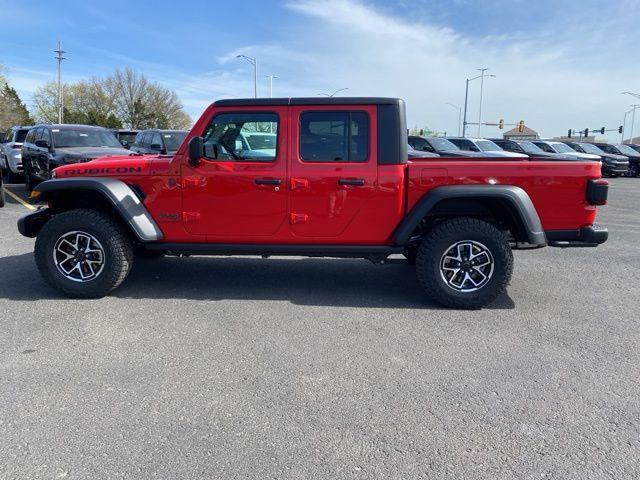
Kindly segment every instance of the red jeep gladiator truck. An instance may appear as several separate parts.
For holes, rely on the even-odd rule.
[[[596,206],[606,203],[608,188],[597,162],[524,161],[501,158],[432,158],[408,160],[404,101],[393,98],[289,98],[219,100],[206,109],[173,157],[153,156],[112,157],[56,168],[51,179],[36,186],[31,200],[49,205],[19,219],[18,230],[27,237],[36,237],[34,260],[46,281],[67,296],[91,298],[106,295],[125,279],[136,255],[283,255],[321,257],[365,258],[382,265],[391,254],[404,254],[409,263],[415,263],[417,279],[429,299],[452,308],[477,308],[487,305],[505,290],[513,270],[512,250],[553,246],[595,246],[607,241],[607,229],[595,227]]]

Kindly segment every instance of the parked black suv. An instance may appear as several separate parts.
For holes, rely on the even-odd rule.
[[[117,155],[130,155],[129,151],[123,148],[113,133],[106,128],[83,125],[37,125],[30,129],[22,146],[22,158],[26,187],[28,191],[32,190],[36,183],[49,179],[53,169],[64,164],[86,162],[99,157]]]
[[[628,157],[629,165],[626,174],[627,176],[634,177],[640,176],[640,168],[639,164],[640,160],[640,153],[630,145],[622,144],[595,143],[598,147],[609,154],[618,155],[622,155]]]
[[[130,148],[131,151],[143,154],[152,154],[173,155],[177,150],[189,131],[177,130],[164,130],[152,129],[139,132]]]
[[[445,138],[434,137],[408,136],[408,144],[416,150],[427,152],[436,153],[444,157],[483,157],[486,156],[482,153],[466,150],[462,150],[457,146]]]
[[[602,165],[601,169],[604,176],[615,176],[627,174],[629,167],[629,158],[625,155],[609,152],[599,147],[600,144],[594,144],[586,142],[565,141],[565,143],[578,152],[590,154],[599,155],[602,159]]]

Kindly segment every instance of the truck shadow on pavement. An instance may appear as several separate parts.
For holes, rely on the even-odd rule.
[[[229,300],[285,300],[297,305],[384,308],[441,309],[438,305],[428,302],[418,284],[413,267],[403,263],[377,266],[364,260],[275,258],[269,259],[236,257],[232,258],[204,257],[180,258],[166,257],[158,259],[136,259],[130,275],[120,287],[110,294],[117,298],[146,299]],[[44,299],[65,299],[45,283],[36,268],[32,253],[0,258],[0,298],[28,301]],[[487,309],[512,309],[515,305],[506,293],[490,305]]]

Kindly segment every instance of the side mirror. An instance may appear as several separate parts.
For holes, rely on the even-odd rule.
[[[204,155],[204,143],[203,138],[199,136],[195,136],[190,139],[188,145],[189,165],[196,166],[200,164],[201,159]]]
[[[51,147],[48,141],[46,140],[36,140],[35,145],[40,148],[43,148],[50,149]]]
[[[128,147],[129,145],[127,141],[125,140],[121,140],[120,142],[123,147]]]

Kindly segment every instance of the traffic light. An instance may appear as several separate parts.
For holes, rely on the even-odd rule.
[[[583,133],[584,133],[584,137],[588,137],[589,135],[589,130],[590,129],[586,128]]]
[[[419,135],[422,136],[424,136],[424,130],[422,129],[420,129]]]
[[[520,133],[524,131],[525,124],[523,120],[521,120],[518,122],[518,126],[517,128]]]
[[[499,122],[499,129],[504,129],[505,122],[504,119],[500,119]]]
[[[600,130],[601,135],[604,135],[605,131],[605,127],[602,127]]]
[[[568,132],[568,136],[566,137],[571,138],[572,138],[572,133],[573,133],[572,129],[569,129]]]
[[[619,126],[618,131],[619,134],[622,134],[623,132],[623,126]]]

